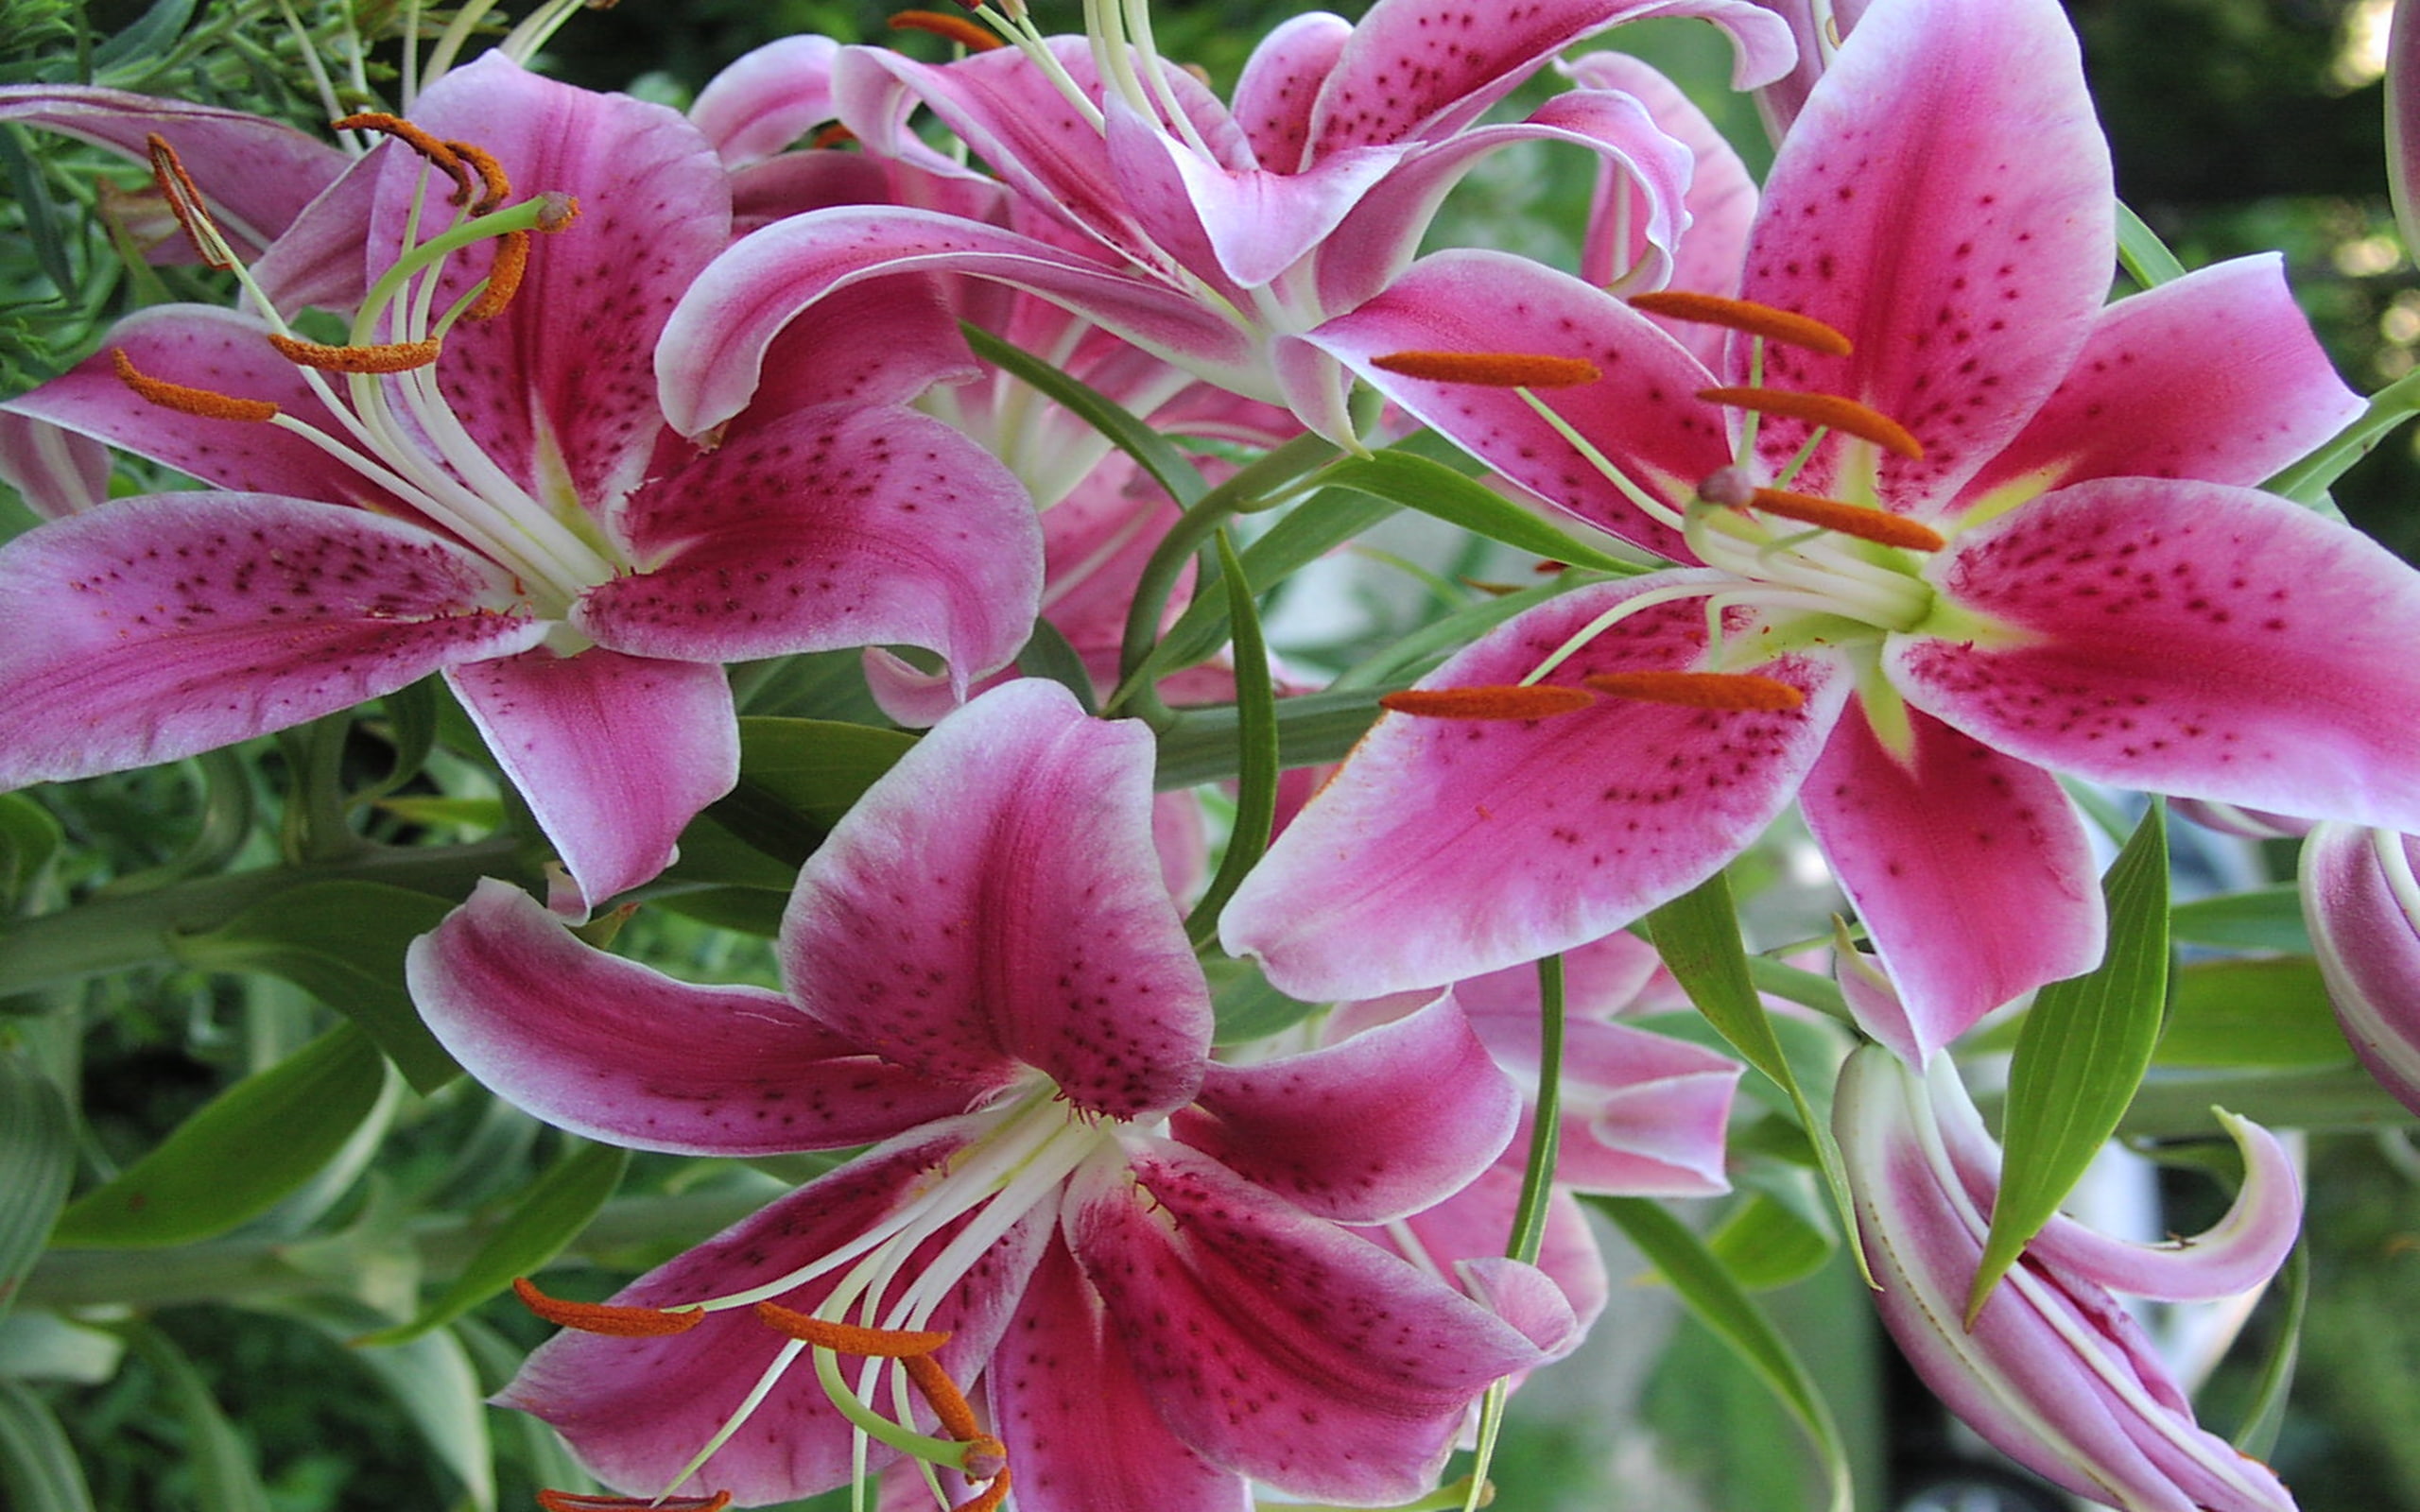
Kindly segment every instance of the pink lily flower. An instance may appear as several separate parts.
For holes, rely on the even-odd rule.
[[[843,1166],[631,1284],[611,1309],[690,1320],[685,1332],[651,1337],[567,1332],[537,1350],[501,1400],[553,1422],[602,1479],[641,1495],[729,1489],[745,1504],[813,1494],[896,1457],[880,1446],[852,1472],[853,1424],[888,1410],[901,1429],[916,1420],[875,1363],[840,1374],[831,1327],[948,1337],[934,1359],[974,1395],[1031,1512],[1185,1512],[1243,1506],[1245,1476],[1311,1499],[1375,1504],[1417,1495],[1443,1461],[1468,1405],[1494,1378],[1547,1359],[1574,1332],[1568,1310],[1533,1271],[1490,1266],[1501,1316],[1340,1226],[1384,1221],[1427,1206],[1484,1170],[1512,1131],[1518,1099],[1450,1003],[1313,1054],[1234,1068],[1209,1060],[1210,998],[1150,844],[1152,741],[1140,725],[1092,720],[1057,685],[1024,679],[985,693],[942,722],[855,807],[804,868],[778,945],[789,990],[690,987],[584,946],[525,896],[491,884],[412,951],[411,990],[435,1031],[478,1077],[551,1123],[637,1148],[734,1156],[879,1143]],[[815,1323],[769,1328],[752,1307],[763,1300]]]
[[[958,686],[1005,662],[1026,637],[1040,587],[1040,532],[1023,490],[976,444],[901,403],[964,366],[955,329],[914,290],[890,299],[890,320],[857,330],[794,328],[781,355],[786,380],[703,450],[666,431],[649,362],[666,315],[690,280],[730,240],[727,172],[698,130],[664,108],[551,83],[493,54],[425,91],[416,123],[431,139],[472,144],[461,163],[542,191],[537,198],[458,212],[429,189],[430,166],[391,143],[347,176],[363,187],[351,233],[370,291],[343,348],[301,343],[256,287],[251,311],[164,305],[122,321],[106,352],[6,407],[190,472],[216,490],[125,499],[44,524],[0,550],[0,696],[16,714],[0,745],[0,788],[161,762],[318,717],[441,670],[558,850],[582,901],[598,901],[654,876],[687,821],[735,780],[736,726],[722,662],[877,643],[921,645],[942,655]],[[517,297],[485,309],[480,285],[504,299],[517,244],[527,256]],[[213,221],[188,205],[188,225],[214,241]]]
[[[2394,629],[2420,615],[2420,576],[2346,527],[2250,488],[2358,414],[2268,258],[2233,262],[2103,306],[2114,253],[2107,160],[2063,11],[2046,0],[1937,5],[1884,0],[1867,11],[1775,162],[1737,301],[1682,301],[1772,335],[1736,340],[1720,377],[1622,301],[1522,261],[1478,252],[1437,254],[1312,338],[1518,485],[1686,566],[1582,590],[1508,623],[1442,666],[1395,706],[1232,902],[1221,931],[1296,997],[1358,996],[1459,978],[1596,938],[1703,881],[1754,839],[1794,796],[1905,998],[1908,1020],[1868,1029],[1920,1060],[2002,1002],[2098,961],[2104,925],[2083,826],[2051,773],[2308,816],[2420,828],[2420,773],[2408,759],[2420,679]]]
[[[1651,282],[1667,268],[1690,168],[1687,154],[1632,96],[1611,90],[1577,90],[1548,102],[1523,123],[1480,127],[1476,119],[1566,45],[1646,13],[1706,15],[1732,33],[1744,83],[1784,73],[1792,56],[1786,24],[1745,0],[1551,0],[1510,19],[1463,0],[1381,0],[1357,26],[1317,12],[1275,29],[1249,60],[1231,109],[1155,53],[1140,5],[1088,7],[1099,31],[1089,38],[1018,35],[1016,45],[931,66],[876,48],[845,49],[833,71],[838,113],[871,151],[959,177],[973,172],[907,129],[914,107],[927,106],[1026,203],[1036,224],[1016,230],[946,214],[899,208],[826,211],[771,225],[733,248],[684,300],[667,333],[666,361],[693,378],[691,402],[669,409],[677,429],[695,435],[737,411],[756,386],[766,348],[794,316],[841,287],[908,270],[947,271],[1008,284],[1070,309],[1217,386],[1289,409],[1316,433],[1354,445],[1347,374],[1324,352],[1291,339],[1381,290],[1409,261],[1444,192],[1483,154],[1517,141],[1555,140],[1595,151],[1639,183],[1640,220],[1654,243]]]
[[[2359,1057],[2383,1088],[2407,1107],[2420,1112],[2420,884],[2413,879],[2414,840],[2393,831],[2329,822],[2312,829],[2303,847],[2300,879],[2305,917],[2340,1027]]]
[[[2218,1116],[2243,1154],[2247,1176],[2235,1206],[2209,1232],[2151,1246],[2113,1240],[2060,1215],[2034,1241],[1968,1328],[1961,1325],[1998,1185],[1999,1154],[1946,1057],[1921,1074],[1877,1045],[1855,1051],[1843,1069],[1833,1115],[1882,1319],[1917,1372],[1956,1414],[2011,1457],[2076,1495],[2131,1512],[2285,1512],[2295,1503],[2272,1472],[2195,1423],[2190,1406],[2113,1291],[2174,1301],[2218,1299],[2264,1284],[2291,1246],[2299,1228],[2300,1196],[2290,1156],[2267,1131],[2221,1110]]]

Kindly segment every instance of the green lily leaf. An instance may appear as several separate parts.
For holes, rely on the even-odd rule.
[[[16,1381],[0,1376],[0,1490],[5,1490],[5,1503],[15,1512],[95,1512],[91,1493],[73,1447],[47,1404],[29,1388]]]
[[[1360,491],[1418,510],[1518,550],[1553,560],[1630,576],[1647,570],[1643,564],[1615,557],[1576,539],[1530,509],[1443,463],[1405,452],[1390,450],[1334,462],[1321,475],[1325,483]]]
[[[2235,949],[2272,950],[2307,954],[2311,951],[2297,885],[2290,883],[2250,891],[2198,900],[2175,905],[2170,912],[2170,936],[2175,941]]]
[[[2338,1026],[2317,962],[2307,956],[2197,962],[2175,971],[2167,1019],[2154,1053],[2154,1063],[2165,1066],[2273,1068],[2330,1066],[2351,1062],[2355,1055]]]
[[[52,1232],[52,1245],[63,1247],[154,1247],[212,1238],[267,1211],[338,1155],[378,1104],[386,1074],[384,1061],[368,1036],[346,1023],[319,1038],[282,1062],[237,1083],[204,1107],[163,1143],[111,1181],[67,1207]]]
[[[0,916],[14,912],[27,899],[48,864],[61,847],[64,837],[59,822],[38,802],[20,793],[0,794]]]
[[[187,1457],[196,1480],[197,1500],[207,1512],[270,1512],[270,1503],[249,1447],[215,1400],[202,1377],[183,1352],[164,1333],[147,1324],[131,1327],[128,1337],[133,1349],[160,1376],[165,1394],[187,1428]]]
[[[904,732],[842,722],[748,715],[741,719],[741,777],[734,792],[710,806],[706,812],[734,833],[792,868],[803,863],[848,809],[915,741]]]
[[[0,1315],[8,1312],[20,1282],[39,1256],[64,1204],[75,1169],[76,1117],[57,1086],[21,1056],[0,1057]]]

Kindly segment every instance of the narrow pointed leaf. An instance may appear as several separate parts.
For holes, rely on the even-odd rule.
[[[179,1348],[156,1328],[138,1324],[129,1341],[159,1375],[171,1405],[186,1425],[186,1459],[194,1478],[197,1503],[208,1512],[270,1512],[270,1503],[247,1444],[216,1402],[200,1374]]]
[[[209,1103],[153,1150],[112,1180],[66,1208],[51,1236],[59,1247],[153,1247],[211,1238],[264,1212],[302,1185],[343,1150],[354,1130],[376,1109],[385,1079],[384,1063],[375,1046],[362,1031],[348,1023],[323,1035],[283,1061],[240,1082]]]
[[[397,1066],[416,1091],[431,1091],[459,1074],[459,1068],[424,1028],[404,988],[403,958],[411,939],[435,928],[451,907],[447,900],[410,889],[366,882],[332,881],[290,888],[210,931],[175,936],[174,947],[182,964],[205,971],[265,972],[293,983],[351,1018]]]
[[[1322,490],[1286,515],[1240,554],[1247,578],[1256,593],[1267,592],[1292,573],[1396,512],[1393,503],[1350,490]],[[1135,679],[1148,681],[1213,656],[1229,640],[1224,596],[1198,593],[1136,671]]]
[[[462,1503],[476,1512],[495,1512],[497,1503],[493,1452],[482,1391],[467,1349],[450,1332],[440,1331],[395,1348],[354,1351],[354,1358],[376,1379],[417,1429],[429,1449],[465,1488]],[[294,1302],[287,1309],[342,1343],[374,1316],[364,1305],[331,1297]]]
[[[1288,768],[1340,761],[1377,718],[1379,688],[1290,696],[1276,703],[1276,724],[1282,765]],[[1162,792],[1236,777],[1238,712],[1232,704],[1179,711],[1173,724],[1161,734],[1154,784]]]
[[[1278,991],[1251,961],[1214,960],[1205,966],[1213,986],[1214,1044],[1224,1046],[1244,1044],[1271,1037],[1296,1025],[1320,1010],[1321,1005],[1303,1003]]]
[[[514,1278],[537,1273],[582,1230],[614,1192],[629,1162],[629,1151],[603,1144],[589,1144],[549,1169],[521,1197],[511,1212],[478,1249],[445,1292],[409,1323],[368,1334],[352,1342],[363,1346],[385,1347],[406,1344],[447,1323],[509,1286]]]
[[[21,1056],[0,1058],[0,1315],[6,1315],[20,1282],[39,1256],[64,1204],[75,1168],[76,1120],[60,1090]]]
[[[1521,551],[1552,559],[1627,576],[1649,570],[1646,564],[1621,559],[1582,542],[1502,494],[1443,464],[1405,452],[1382,451],[1364,457],[1348,457],[1334,464],[1322,474],[1328,482],[1403,505]]]
[[[2032,1237],[2047,1224],[2126,1112],[2158,1040],[2169,976],[2168,862],[2164,807],[2155,800],[2103,881],[2110,927],[2107,953],[2100,969],[2043,988],[2026,1017],[2012,1061],[2002,1139],[2005,1154],[2002,1181],[1967,1310],[1970,1321]]]
[[[2309,1297],[2309,1265],[2308,1246],[2297,1244],[2279,1272],[2285,1298],[2284,1315],[2274,1324],[2274,1340],[2259,1369],[2252,1403],[2231,1441],[2238,1451],[2256,1459],[2269,1459],[2283,1428],[2290,1386],[2294,1379],[2301,1336]]]
[[[1804,1214],[1764,1192],[1752,1192],[1707,1238],[1708,1249],[1740,1286],[1750,1290],[1766,1290],[1802,1280],[1821,1267],[1838,1247],[1836,1238],[1809,1222]]]
[[[0,1377],[0,1490],[6,1504],[16,1512],[94,1512],[94,1502],[73,1448],[49,1407],[32,1390],[17,1381]]]
[[[1806,1368],[1760,1307],[1737,1283],[1703,1242],[1660,1205],[1647,1198],[1589,1195],[1581,1199],[1616,1224],[1698,1318],[1733,1349],[1800,1423],[1819,1452],[1829,1486],[1831,1512],[1848,1512],[1854,1502],[1846,1447],[1824,1398]]]
[[[1695,1006],[1739,1054],[1784,1090],[1817,1156],[1845,1231],[1854,1231],[1855,1216],[1843,1166],[1827,1111],[1816,1108],[1793,1069],[1754,985],[1725,873],[1718,872],[1705,883],[1649,914],[1647,922],[1652,943]]]
[[[2237,949],[2273,950],[2308,955],[2312,948],[2304,920],[2299,888],[2291,882],[2249,891],[2192,901],[2175,905],[2170,912],[2170,935],[2176,942]]]
[[[1081,658],[1058,627],[1046,618],[1036,618],[1028,644],[1016,654],[1015,664],[1023,675],[1047,678],[1067,689],[1088,714],[1098,713],[1091,676]]]
[[[1222,862],[1188,922],[1188,933],[1198,948],[1216,938],[1219,911],[1268,848],[1274,823],[1281,762],[1274,687],[1254,598],[1246,575],[1226,530],[1215,537],[1233,630],[1239,789],[1235,818]]]
[[[2197,962],[2174,972],[2172,996],[2153,1058],[2158,1065],[2257,1068],[2323,1067],[2349,1063],[2355,1054],[2339,1027],[2317,963],[2307,956]]]
[[[2184,277],[2187,271],[2156,233],[2129,207],[2121,202],[2117,207],[2118,247],[2120,262],[2136,284],[2146,289]]]
[[[1048,396],[1085,421],[1141,466],[1182,507],[1188,507],[1209,490],[1200,472],[1165,438],[1113,400],[1054,368],[967,322],[960,326],[975,352]]]
[[[63,843],[63,833],[58,821],[36,801],[21,793],[0,794],[0,915],[14,911],[31,891],[45,868]]]

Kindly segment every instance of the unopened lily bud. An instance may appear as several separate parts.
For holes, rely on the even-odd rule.
[[[2420,886],[2414,885],[2414,839],[2392,832],[2330,822],[2314,828],[2304,847],[2300,878],[2306,919],[2341,1029],[2373,1076],[2405,1106],[2420,1112]]]

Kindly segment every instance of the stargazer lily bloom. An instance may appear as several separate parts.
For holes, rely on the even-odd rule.
[[[1236,1068],[1209,1060],[1209,992],[1150,845],[1152,740],[1142,725],[1090,719],[1057,684],[1025,679],[990,690],[943,720],[855,806],[804,868],[778,941],[788,991],[688,986],[585,946],[527,897],[493,883],[411,951],[411,991],[434,1031],[475,1075],[550,1123],[636,1148],[735,1156],[875,1143],[873,1148],[632,1284],[601,1311],[532,1303],[574,1329],[538,1350],[500,1400],[552,1422],[602,1480],[639,1496],[732,1491],[742,1504],[811,1495],[908,1454],[986,1482],[1003,1461],[1031,1512],[1204,1512],[1243,1506],[1245,1476],[1313,1501],[1380,1504],[1418,1495],[1447,1453],[1465,1410],[1493,1379],[1551,1358],[1576,1332],[1562,1297],[1536,1271],[1503,1261],[1478,1266],[1494,1311],[1341,1226],[1383,1222],[1429,1206],[1485,1169],[1513,1131],[1518,1097],[1449,1001],[1322,1051]],[[956,1429],[940,1385],[894,1379],[884,1359],[920,1350],[967,1392]],[[925,1438],[909,1385],[933,1403],[948,1440]]]
[[[1970,1326],[1962,1325],[1998,1187],[1999,1155],[1946,1056],[1920,1073],[1877,1045],[1855,1051],[1843,1068],[1832,1119],[1854,1198],[1860,1241],[1876,1283],[1876,1307],[1901,1350],[1939,1398],[1987,1440],[2027,1468],[2084,1498],[2130,1512],[2286,1512],[2295,1503],[2272,1471],[2197,1425],[2188,1404],[2114,1292],[2181,1302],[2225,1298],[2266,1283],[2298,1234],[2301,1199],[2290,1159],[2275,1139],[2247,1120],[2218,1114],[2243,1155],[2247,1177],[2234,1207],[2211,1230],[2193,1238],[2147,1246],[2113,1239],[2057,1215],[1985,1301]]]
[[[2411,836],[2387,830],[2327,822],[2312,829],[2302,849],[2300,882],[2305,917],[2339,1025],[2357,1055],[2381,1086],[2407,1107],[2420,1112],[2420,883],[2414,875],[2415,844]]]
[[[1740,300],[1640,297],[1655,312],[1736,326],[1729,365],[1709,371],[1630,305],[1533,265],[1486,252],[1438,253],[1312,338],[1510,480],[1683,566],[1580,591],[1508,622],[1407,692],[1233,900],[1221,932],[1297,998],[1357,996],[1459,978],[1593,939],[1702,882],[1751,842],[1794,796],[1906,999],[1905,1019],[1865,1027],[1920,1059],[1998,1005],[2099,960],[2104,922],[2084,828],[2052,773],[2285,813],[2416,828],[2420,676],[2399,630],[2420,614],[2420,576],[2349,528],[2251,488],[2360,411],[2328,366],[2269,258],[2228,263],[2104,306],[2115,254],[2107,159],[2063,10],[2047,0],[1885,1],[1866,12],[1778,155],[1754,232]]]
[[[1291,339],[1376,293],[1409,261],[1444,192],[1484,154],[1517,141],[1564,141],[1599,154],[1638,185],[1635,223],[1646,232],[1642,286],[1659,283],[1684,224],[1689,156],[1635,98],[1613,89],[1567,91],[1516,124],[1476,125],[1480,115],[1571,43],[1644,14],[1707,16],[1732,34],[1743,84],[1781,75],[1793,58],[1786,24],[1746,0],[1552,0],[1510,13],[1468,0],[1380,0],[1357,26],[1325,12],[1301,16],[1272,31],[1246,64],[1232,109],[1156,52],[1140,0],[1087,6],[1087,37],[1042,37],[1016,6],[987,12],[1016,44],[930,66],[878,48],[845,49],[832,71],[838,112],[867,149],[946,175],[975,172],[907,129],[915,107],[928,107],[1034,214],[1025,229],[909,208],[833,209],[777,223],[745,239],[711,269],[673,318],[666,359],[697,381],[671,419],[687,435],[712,427],[748,402],[767,346],[797,313],[850,284],[908,270],[945,271],[1006,283],[1063,305],[1222,388],[1288,407],[1316,433],[1354,445],[1347,374],[1322,351]]]
[[[320,716],[441,670],[558,850],[583,901],[601,900],[655,875],[683,825],[735,780],[737,730],[722,662],[894,642],[940,652],[959,687],[1006,662],[1027,635],[1040,587],[1040,531],[1023,490],[977,445],[902,402],[965,367],[955,328],[916,290],[899,292],[890,318],[789,335],[781,384],[702,450],[666,430],[650,363],[664,318],[689,281],[730,239],[726,169],[695,128],[663,108],[547,81],[492,53],[424,93],[415,124],[374,116],[356,123],[398,137],[356,166],[352,232],[365,289],[342,345],[303,340],[254,284],[247,310],[162,305],[121,321],[102,353],[7,406],[194,473],[216,490],[124,499],[44,524],[0,550],[0,697],[14,713],[0,742],[0,788],[172,759]],[[172,149],[158,149],[162,183],[212,261],[245,272]]]

